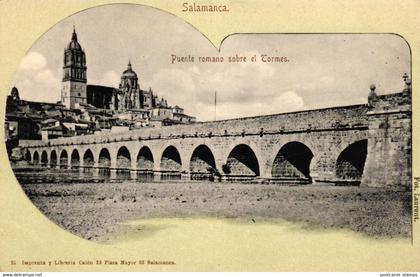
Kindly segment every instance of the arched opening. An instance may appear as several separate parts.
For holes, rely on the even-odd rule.
[[[62,168],[66,168],[68,165],[68,155],[66,150],[62,150],[61,154],[60,155],[60,167]]]
[[[104,148],[100,151],[98,159],[99,172],[99,176],[104,178],[106,179],[110,177],[111,157],[109,152],[108,149]]]
[[[55,150],[52,150],[51,154],[50,155],[50,166],[52,167],[56,167],[57,165],[57,154]]]
[[[83,166],[86,167],[93,167],[94,165],[94,157],[92,151],[89,149],[87,149],[84,154],[83,159]]]
[[[131,174],[130,175],[131,163],[131,156],[129,150],[124,146],[123,146],[118,150],[117,155],[117,160],[116,164],[117,168],[117,178],[120,179],[129,179]]]
[[[74,167],[79,167],[80,165],[80,157],[78,152],[75,148],[72,152],[71,157],[71,166]]]
[[[360,183],[363,173],[366,158],[367,154],[367,140],[362,140],[354,143],[345,148],[340,154],[337,160],[336,165],[336,176],[343,181]]]
[[[93,168],[94,164],[94,156],[91,150],[89,149],[88,149],[84,152],[83,157],[83,176],[86,178],[93,178],[93,174],[94,170]]]
[[[161,158],[160,168],[163,173],[162,175],[162,179],[179,179],[181,178],[181,174],[182,164],[180,155],[177,149],[173,146],[168,146],[164,151]]]
[[[107,168],[109,169],[111,165],[111,159],[109,151],[105,148],[103,148],[100,152],[98,160],[98,164],[100,168]]]
[[[175,172],[180,172],[181,170],[182,164],[179,152],[178,151],[174,146],[168,146],[164,151],[162,155],[161,162],[161,169],[162,171]]]
[[[34,151],[33,158],[33,163],[34,165],[38,165],[39,163],[39,155],[37,151]]]
[[[309,147],[302,143],[294,141],[287,143],[280,149],[275,158],[272,167],[272,177],[273,179],[289,181],[296,181],[311,182],[310,171],[310,164],[313,157],[314,156],[312,152]]]
[[[43,166],[47,166],[48,164],[48,156],[46,151],[44,150],[41,155],[41,165]]]
[[[131,158],[129,150],[124,146],[123,146],[118,150],[117,157],[117,162],[116,164],[118,169],[130,169],[131,167]]]
[[[140,150],[137,156],[137,179],[140,181],[152,181],[153,179],[154,160],[153,155],[149,147],[145,146],[143,146]]]
[[[137,167],[139,170],[148,171],[152,171],[154,167],[154,161],[152,153],[149,147],[145,146],[140,149],[140,150],[137,157]]]
[[[24,156],[24,160],[28,162],[32,161],[31,160],[31,153],[28,151],[30,150],[26,150]]]
[[[205,179],[214,180],[214,178],[217,174],[214,156],[210,149],[205,145],[199,145],[193,152],[190,161],[190,172],[192,180],[201,180]]]
[[[231,178],[252,178],[260,175],[259,166],[258,160],[253,150],[249,146],[244,144],[240,144],[235,147],[230,153],[228,157],[227,162],[223,167],[223,172]]]

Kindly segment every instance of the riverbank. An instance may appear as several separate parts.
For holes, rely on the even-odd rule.
[[[121,223],[129,220],[149,218],[219,217],[240,218],[251,223],[261,219],[281,219],[293,222],[300,222],[311,228],[323,228],[346,229],[376,237],[411,237],[411,192],[398,191],[376,188],[367,188],[311,185],[301,186],[288,186],[253,184],[200,182],[179,182],[166,183],[145,183],[131,182],[115,183],[37,184],[22,185],[23,189],[36,206],[49,218],[68,231],[89,240],[104,241],[117,232],[121,231]]]

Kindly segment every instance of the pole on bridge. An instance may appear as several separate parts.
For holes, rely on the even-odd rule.
[[[217,111],[217,91],[215,91],[214,94],[214,121],[216,121],[217,117],[216,115]]]

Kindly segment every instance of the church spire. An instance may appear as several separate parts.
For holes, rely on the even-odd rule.
[[[72,40],[73,41],[77,42],[77,36],[75,28],[75,25],[73,25],[73,29]]]
[[[127,68],[128,70],[132,70],[131,60],[129,59]]]

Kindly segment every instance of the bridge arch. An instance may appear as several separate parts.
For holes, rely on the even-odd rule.
[[[64,149],[63,149],[60,154],[60,158],[59,163],[60,163],[60,167],[67,167],[68,163],[68,154],[66,150]]]
[[[139,151],[137,157],[137,169],[149,171],[152,171],[154,168],[154,160],[153,155],[151,149],[147,146],[143,146]]]
[[[195,148],[191,156],[190,161],[190,166],[189,168],[191,176],[191,179],[203,179],[212,178],[216,171],[216,164],[214,156],[212,152],[208,146],[203,143]]]
[[[43,152],[42,150],[41,157],[41,165],[43,166],[47,166],[48,162],[48,155],[45,149]]]
[[[311,180],[310,171],[310,165],[314,155],[310,148],[305,144],[301,142],[297,141],[292,141],[283,145],[277,153],[272,165],[271,173],[272,179],[300,179]]]
[[[348,145],[345,149],[341,151],[337,159],[336,164],[335,172],[336,176],[341,180],[346,181],[353,181],[360,182],[362,177],[365,163],[367,154],[367,149],[368,139],[363,139],[365,140],[360,140]]]
[[[57,166],[58,163],[57,158],[57,154],[56,150],[52,150],[50,154],[50,166],[53,167]]]
[[[31,154],[29,150],[26,150],[24,156],[24,160],[30,162],[31,160]]]
[[[177,148],[171,145],[167,147],[166,147],[162,154],[160,165],[160,167],[161,171],[172,172],[178,172],[180,173],[182,169],[182,163],[180,154]]]
[[[116,160],[116,164],[117,168],[122,169],[130,169],[131,167],[131,156],[129,151],[127,147],[125,146],[121,146],[118,150]]]
[[[260,169],[259,162],[256,155],[254,151],[251,147],[246,144],[239,144],[234,147],[230,152],[227,159],[226,164],[223,165],[223,172],[228,175],[242,177],[254,177],[260,175]]]
[[[39,159],[39,155],[38,151],[34,151],[32,159],[34,165],[38,165],[40,161],[39,162],[40,157]]]
[[[88,167],[93,167],[95,162],[93,152],[89,149],[87,149],[84,154],[83,157],[83,166]]]
[[[111,164],[111,156],[109,150],[106,148],[102,148],[100,152],[99,151],[98,162],[98,166],[101,168],[110,168]]]
[[[80,157],[79,153],[77,149],[74,149],[71,154],[71,165],[72,167],[76,167],[80,166]]]

